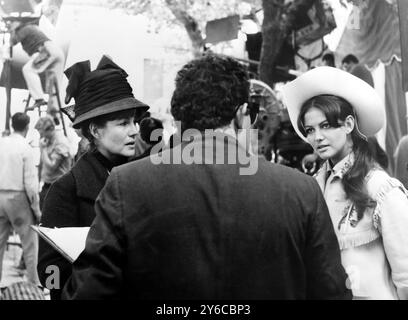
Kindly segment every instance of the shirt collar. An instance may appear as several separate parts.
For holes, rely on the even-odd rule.
[[[327,172],[327,174],[333,174],[333,177],[337,177],[341,179],[344,177],[344,176],[350,169],[354,163],[355,159],[355,156],[353,152],[351,152],[334,166],[331,165],[330,161],[328,161],[328,164],[326,168]]]
[[[20,139],[25,139],[21,134],[14,132],[13,132],[8,136],[13,137]]]

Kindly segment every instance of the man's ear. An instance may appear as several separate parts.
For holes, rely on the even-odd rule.
[[[243,103],[245,104],[241,105],[240,109],[241,109],[243,115],[249,115],[248,103]]]
[[[236,114],[236,116],[238,119],[238,123],[240,124],[240,128],[243,129],[249,129],[251,126],[251,120],[248,105],[248,103],[243,103],[239,108]]]
[[[242,128],[243,112],[243,105],[240,105],[236,110],[234,117],[232,121],[233,124],[236,129],[240,129]]]

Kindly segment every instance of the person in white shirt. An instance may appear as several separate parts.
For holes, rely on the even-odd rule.
[[[408,192],[400,181],[389,176],[381,166],[382,162],[370,147],[369,137],[373,137],[384,125],[385,119],[383,102],[372,86],[356,76],[341,70],[329,67],[319,67],[307,72],[283,88],[284,102],[288,109],[291,122],[297,134],[311,145],[319,157],[325,161],[315,177],[324,195],[338,240],[342,263],[349,277],[349,286],[352,290],[354,299],[408,299]]]
[[[35,165],[34,154],[33,150],[25,139],[27,133],[30,120],[29,116],[23,113],[17,113],[12,116],[12,127],[14,131],[10,136],[6,137],[0,138],[0,246],[0,281],[2,270],[2,262],[8,238],[12,229],[16,231],[21,240],[24,260],[26,265],[27,273],[27,280],[36,285],[40,285],[37,272],[38,248],[38,237],[34,231],[29,226],[39,222],[41,215],[39,204],[39,185],[37,169]]]

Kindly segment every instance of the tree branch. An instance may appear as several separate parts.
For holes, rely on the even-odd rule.
[[[168,7],[179,22],[183,24],[191,41],[192,41],[194,54],[195,56],[199,56],[201,54],[204,44],[204,40],[200,29],[198,23],[195,18],[194,18],[187,12],[185,8],[181,8],[181,5],[177,1],[173,0],[165,0]]]

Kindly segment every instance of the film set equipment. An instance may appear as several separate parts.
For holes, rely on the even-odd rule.
[[[309,144],[305,142],[297,135],[292,126],[288,116],[287,109],[283,109],[281,116],[281,119],[279,128],[276,133],[272,138],[273,149],[275,152],[274,157],[275,161],[297,169],[303,172],[308,173],[310,168],[303,168],[302,161],[305,156],[309,154],[313,154],[313,148]]]
[[[39,24],[40,16],[36,15],[33,8],[34,2],[39,3],[39,1],[21,0],[2,0],[0,3],[0,33],[2,37],[1,41],[2,51],[2,58],[3,68],[0,80],[0,85],[6,88],[6,108],[5,135],[7,135],[10,131],[11,105],[11,92],[12,88],[27,89],[21,70],[22,66],[27,58],[23,52],[19,52],[15,58],[13,54],[13,48],[10,42],[11,27],[13,22],[20,22],[23,24]]]
[[[253,105],[258,105],[259,111],[258,117],[253,127],[258,130],[258,154],[263,155],[267,160],[286,165],[297,169],[303,172],[306,172],[302,166],[302,160],[305,155],[313,153],[312,147],[297,136],[290,122],[287,111],[277,97],[274,91],[265,83],[259,80],[251,79],[250,100]]]

